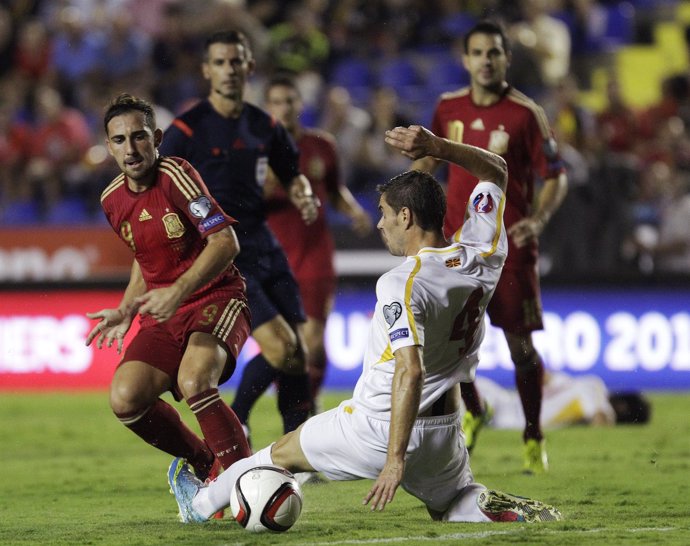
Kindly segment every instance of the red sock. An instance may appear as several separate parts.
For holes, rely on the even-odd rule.
[[[178,412],[169,404],[159,398],[148,410],[115,415],[127,427],[149,444],[171,455],[187,459],[197,472],[210,467],[213,462],[213,455],[203,440],[183,423]]]
[[[543,390],[544,365],[540,357],[535,352],[536,360],[532,365],[516,367],[516,385],[521,401],[525,417],[526,425],[523,434],[523,441],[530,439],[542,440],[543,436],[540,423],[540,418]]]
[[[472,415],[476,417],[482,414],[483,409],[480,396],[474,382],[467,383],[461,382],[460,385],[462,398],[466,408]]]
[[[217,388],[212,388],[187,399],[187,403],[197,418],[206,442],[220,462],[225,470],[235,462],[252,454],[240,422],[233,410],[221,399]]]

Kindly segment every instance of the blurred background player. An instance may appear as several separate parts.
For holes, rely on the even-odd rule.
[[[598,426],[613,425],[619,423],[631,423],[642,424],[649,421],[650,413],[650,403],[638,392],[623,392],[611,393],[599,376],[589,374],[574,376],[561,372],[545,372],[541,417],[541,424],[544,429],[551,429],[582,424]],[[503,429],[523,429],[525,424],[519,396],[514,390],[508,389],[483,376],[477,376],[475,381],[484,401],[492,407],[492,416],[487,426]]]
[[[285,431],[293,430],[307,418],[312,409],[303,338],[304,314],[297,286],[284,253],[266,223],[263,187],[270,169],[285,188],[291,202],[299,211],[303,222],[310,224],[317,218],[318,202],[307,179],[299,171],[297,148],[285,129],[261,109],[243,100],[246,81],[254,70],[255,64],[247,38],[239,31],[220,31],[209,36],[205,42],[202,72],[210,87],[208,98],[176,118],[167,132],[161,152],[184,157],[198,169],[218,203],[239,222],[236,231],[242,249],[235,263],[247,282],[247,295],[252,317],[252,335],[262,350],[245,367],[232,407],[245,427],[257,392],[262,394],[279,373],[283,392],[280,408]]]
[[[463,64],[470,76],[470,86],[441,96],[433,115],[432,132],[451,140],[477,146],[501,155],[507,162],[509,175],[505,221],[509,238],[508,257],[498,286],[487,310],[492,323],[503,330],[515,368],[516,382],[526,421],[523,433],[524,449],[524,472],[537,473],[547,470],[548,463],[540,421],[544,365],[533,344],[531,332],[543,328],[542,311],[537,268],[538,238],[567,193],[567,178],[543,109],[526,96],[510,86],[505,79],[511,57],[509,45],[502,28],[492,21],[479,21],[464,37]],[[448,237],[462,225],[469,197],[477,178],[450,163],[447,184],[448,205],[443,230]],[[473,383],[463,383],[461,387],[467,411],[462,420],[469,449],[473,448],[477,433],[487,418],[487,411]],[[426,157],[413,163],[412,168],[433,172],[440,162],[435,158]],[[535,197],[534,188],[537,177],[544,181],[541,191]]]
[[[250,332],[250,316],[247,308],[243,279],[232,262],[240,249],[233,228],[236,221],[225,213],[210,195],[197,171],[184,159],[158,156],[162,133],[156,126],[153,107],[146,101],[124,94],[111,103],[104,118],[108,149],[122,171],[103,191],[101,201],[108,222],[134,254],[130,280],[118,309],[105,309],[86,315],[92,319],[101,319],[85,339],[88,346],[97,337],[97,347],[116,345],[118,352],[137,312],[141,315],[141,327],[129,345],[113,376],[110,393],[112,411],[122,423],[148,443],[169,454],[188,457],[199,479],[216,476],[220,469],[251,453],[240,423],[233,411],[220,398],[218,387],[232,375],[238,354]],[[169,390],[177,401],[184,398],[197,419],[204,437],[200,438],[183,423],[178,412],[159,396]]]
[[[300,221],[299,211],[292,205],[286,192],[271,173],[263,190],[267,198],[268,223],[286,253],[292,271],[298,283],[307,318],[304,330],[312,397],[315,403],[325,376],[327,359],[324,343],[324,335],[327,318],[332,308],[336,284],[336,275],[334,265],[335,243],[328,225],[325,208],[321,208],[316,221],[308,226]],[[299,119],[303,106],[302,99],[294,81],[288,76],[276,76],[266,86],[264,96],[266,110],[286,128],[294,139],[300,151],[300,169],[308,178],[316,195],[322,203],[327,203],[350,219],[352,229],[357,235],[364,236],[370,233],[372,226],[371,218],[359,204],[340,178],[339,162],[334,137],[325,131],[303,127]],[[282,396],[279,387],[278,398]]]

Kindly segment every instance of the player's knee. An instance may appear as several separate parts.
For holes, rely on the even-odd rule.
[[[301,367],[304,367],[304,362],[305,350],[300,344],[297,338],[295,337],[288,339],[276,339],[274,344],[262,351],[264,356],[269,363],[280,370],[284,371]]]
[[[513,355],[513,361],[517,370],[529,370],[538,368],[541,364],[541,360],[539,355],[535,348],[532,346],[519,351]]]
[[[206,375],[195,372],[183,372],[181,369],[178,375],[178,387],[185,400],[209,389],[217,387],[217,385],[212,383]]]
[[[142,390],[136,385],[129,382],[121,381],[112,383],[110,391],[110,405],[112,410],[115,415],[131,414],[141,410],[149,406],[151,402]]]

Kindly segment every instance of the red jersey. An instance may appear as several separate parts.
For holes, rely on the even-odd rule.
[[[431,129],[436,134],[454,141],[476,146],[493,152],[503,157],[507,163],[508,171],[507,199],[504,217],[506,227],[530,215],[533,203],[535,181],[557,177],[564,169],[545,114],[543,109],[525,95],[509,87],[497,103],[490,106],[478,106],[472,102],[470,87],[443,94],[436,107]],[[477,182],[477,178],[455,164],[448,164],[447,210],[444,222],[444,232],[448,237],[462,225],[469,197]],[[537,262],[537,242],[519,249],[510,242],[506,267],[517,266],[531,266]]]
[[[128,188],[126,176],[122,173],[108,185],[101,195],[101,203],[108,221],[119,236],[133,251],[149,290],[170,285],[190,268],[205,246],[205,237],[237,222],[226,214],[211,196],[197,171],[185,160],[174,157],[161,157],[157,167],[157,177],[154,185],[142,192],[134,192]],[[244,282],[235,266],[231,263],[226,271],[190,296],[186,301],[194,300],[210,290],[222,287],[236,292],[235,298],[244,300]]]
[[[291,269],[298,280],[313,279],[335,276],[334,260],[335,244],[327,222],[325,207],[320,207],[316,221],[309,225],[305,224],[298,210],[291,202],[282,186],[278,186],[275,192],[267,201],[268,224],[286,253]],[[309,180],[314,191],[322,203],[327,203],[329,194],[336,192],[341,184],[336,146],[334,137],[328,133],[314,129],[305,129],[297,142],[300,153],[299,169]]]

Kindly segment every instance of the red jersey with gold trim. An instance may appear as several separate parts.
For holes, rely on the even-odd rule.
[[[506,160],[508,168],[507,202],[504,216],[506,228],[531,214],[533,203],[535,181],[557,177],[564,169],[546,116],[542,108],[525,95],[509,87],[498,102],[490,106],[478,106],[472,101],[470,87],[443,94],[436,107],[431,128],[434,133],[454,141],[476,146],[496,153]],[[469,197],[477,182],[476,178],[457,165],[449,164],[447,187],[447,210],[444,223],[444,232],[448,237],[462,225]],[[519,249],[510,242],[506,268],[536,264],[537,256],[537,242]]]
[[[287,256],[290,267],[298,280],[322,278],[335,276],[333,261],[335,246],[327,221],[325,207],[320,207],[317,220],[308,226],[304,223],[298,210],[289,200],[286,192],[282,186],[278,186],[275,192],[267,201],[268,224],[278,239]],[[314,191],[322,203],[328,202],[328,195],[337,191],[340,183],[338,159],[334,137],[326,132],[314,129],[305,129],[297,143],[300,154],[299,169],[309,180]]]
[[[134,192],[128,188],[126,175],[121,174],[108,185],[101,195],[101,203],[107,219],[120,238],[131,248],[140,267],[148,290],[168,286],[189,269],[206,245],[205,237],[237,222],[225,213],[211,196],[197,171],[185,160],[174,157],[162,157],[158,162],[156,182],[143,192]],[[225,272],[190,296],[187,301],[197,299],[201,294],[218,287],[236,289],[238,299],[244,299],[244,282],[235,266],[231,263]]]

